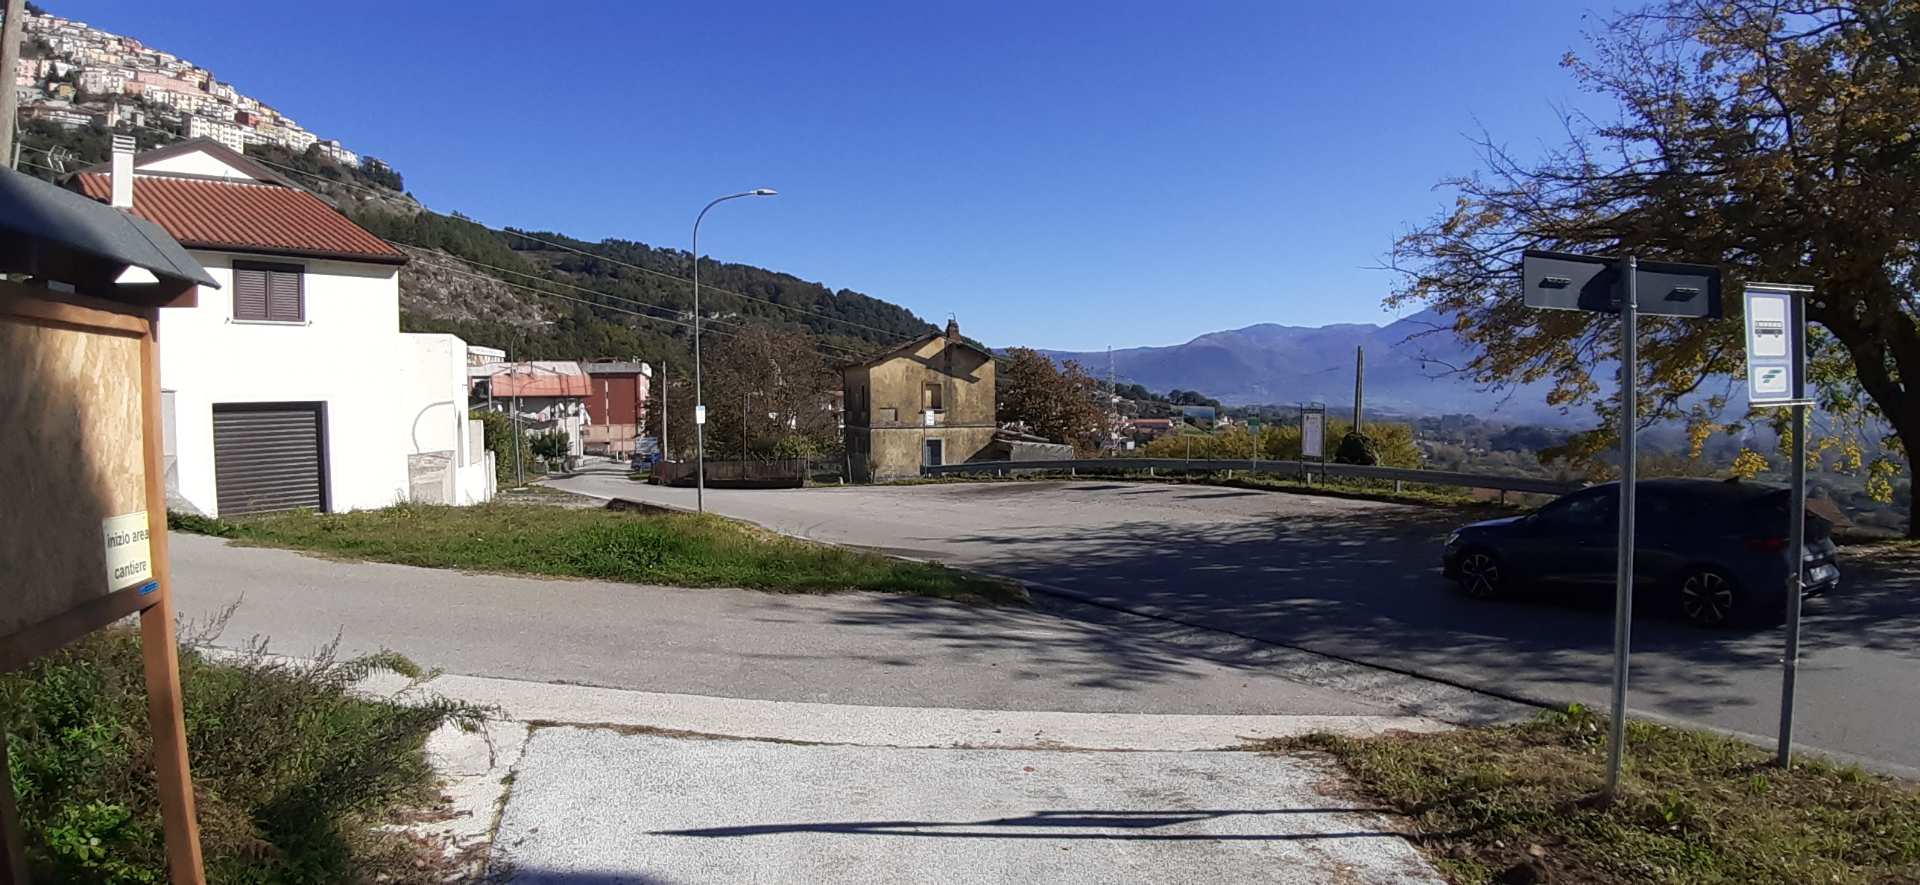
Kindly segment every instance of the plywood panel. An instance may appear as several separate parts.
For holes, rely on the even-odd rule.
[[[146,511],[141,393],[143,380],[140,339],[123,333],[83,330],[0,316],[0,527],[0,637],[7,637],[127,585],[109,578],[103,526],[108,518]]]

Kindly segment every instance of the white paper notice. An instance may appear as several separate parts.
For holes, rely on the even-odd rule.
[[[103,519],[108,591],[115,591],[149,581],[152,575],[148,515],[145,511]]]

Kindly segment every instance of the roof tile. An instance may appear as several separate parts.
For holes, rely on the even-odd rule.
[[[273,184],[145,175],[134,176],[134,214],[158,224],[184,246],[195,248],[335,258],[384,263],[405,263],[406,256],[384,240],[357,225],[309,192]],[[109,175],[84,173],[76,178],[83,194],[102,201],[110,199],[111,183]]]

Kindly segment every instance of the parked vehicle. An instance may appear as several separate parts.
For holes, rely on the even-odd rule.
[[[1654,479],[1637,484],[1635,587],[1694,624],[1706,627],[1779,624],[1785,619],[1789,490],[1760,483],[1698,479]],[[1619,484],[1609,483],[1568,494],[1527,515],[1472,523],[1449,534],[1443,552],[1444,573],[1470,598],[1491,598],[1528,588],[1570,588],[1614,585],[1616,576]],[[1830,522],[1807,513],[1802,595],[1819,595],[1833,591],[1840,583]]]

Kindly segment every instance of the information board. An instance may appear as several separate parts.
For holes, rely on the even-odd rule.
[[[138,337],[72,329],[15,317],[0,317],[0,369],[13,391],[0,398],[0,462],[7,470],[6,488],[0,492],[0,571],[6,583],[0,613],[0,637],[10,636],[115,591],[149,581],[142,398],[142,344]]]

